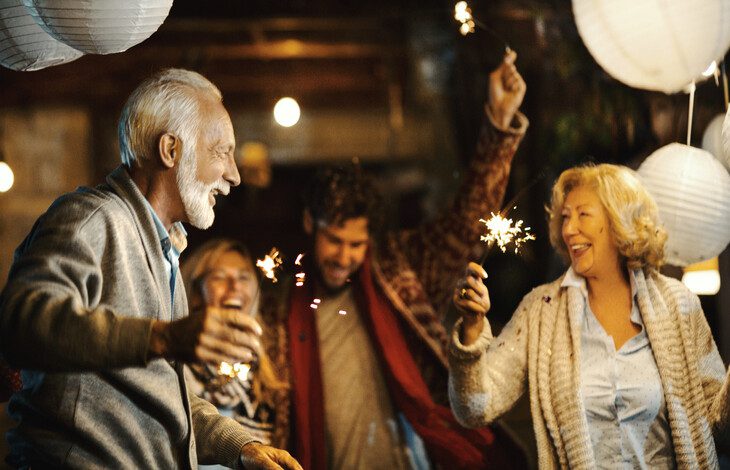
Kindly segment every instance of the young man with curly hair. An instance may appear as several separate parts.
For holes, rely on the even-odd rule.
[[[460,427],[451,415],[446,400],[447,363],[445,330],[441,321],[452,288],[468,259],[478,255],[481,243],[478,219],[501,206],[514,153],[527,128],[527,120],[518,110],[527,87],[514,66],[515,56],[512,52],[490,76],[490,97],[485,109],[486,119],[477,148],[453,205],[441,217],[415,230],[388,232],[374,242],[381,225],[379,198],[370,178],[355,167],[319,172],[306,193],[303,225],[313,244],[305,259],[306,282],[302,287],[279,285],[276,299],[262,301],[262,318],[270,356],[285,380],[292,386],[277,399],[277,437],[272,444],[290,447],[305,469],[344,468],[508,468],[521,465],[521,454],[497,427],[476,432]]]

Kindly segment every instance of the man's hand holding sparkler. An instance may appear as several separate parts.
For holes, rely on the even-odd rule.
[[[490,74],[489,85],[489,101],[487,105],[488,112],[494,119],[497,125],[503,129],[509,128],[511,123],[523,100],[526,90],[526,84],[514,65],[517,55],[513,50],[508,50],[501,65]]]
[[[254,360],[256,351],[260,351],[261,345],[259,339],[262,333],[261,326],[250,315],[242,315],[239,309],[223,308],[208,306],[203,312],[171,322],[155,321],[152,328],[149,351],[149,358],[160,357],[190,362],[222,363],[250,362]]]
[[[484,323],[484,319],[491,306],[488,290],[483,281],[487,276],[486,271],[478,264],[474,262],[470,262],[466,269],[465,274],[458,282],[453,295],[453,301],[457,309],[462,315],[463,320],[460,338],[462,344],[467,345],[471,344],[477,340],[483,328]]]

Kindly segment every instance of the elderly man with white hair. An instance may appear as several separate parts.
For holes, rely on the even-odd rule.
[[[188,392],[183,373],[183,362],[248,361],[262,331],[253,319],[210,307],[203,315],[189,316],[183,284],[178,268],[178,258],[186,240],[181,221],[205,229],[213,223],[215,196],[226,194],[241,181],[233,159],[235,143],[231,120],[223,105],[220,91],[204,77],[192,71],[169,69],[149,78],[132,93],[122,112],[119,129],[122,165],[107,176],[106,183],[94,188],[81,188],[56,200],[40,218],[16,252],[5,289],[0,297],[0,349],[8,363],[22,369],[23,389],[11,398],[7,411],[19,423],[7,436],[11,449],[7,462],[16,467],[121,468],[196,468],[198,463],[217,463],[236,468],[302,468],[286,452],[259,444],[232,419],[220,416],[214,406]]]

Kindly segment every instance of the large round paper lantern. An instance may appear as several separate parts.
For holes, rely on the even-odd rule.
[[[718,256],[730,242],[730,176],[724,166],[707,151],[681,144],[673,143],[659,149],[649,156],[642,164],[638,170],[639,175],[645,186],[657,203],[661,220],[669,235],[665,249],[666,260],[669,264],[683,266]]]
[[[0,63],[5,67],[18,71],[32,71],[69,62],[81,57],[83,53],[70,47],[52,37],[38,25],[19,0],[0,0]]]
[[[165,20],[174,0],[22,0],[39,25],[57,39],[77,49],[87,53],[104,54],[122,52],[146,39],[154,33]]]
[[[721,158],[726,167],[730,170],[730,111],[729,109],[725,116],[722,131],[722,146],[723,150]]]
[[[699,78],[712,62],[722,58],[730,45],[730,0],[685,0],[673,1],[651,0],[572,0],[573,11],[579,33],[589,51],[602,68],[615,78],[632,87],[671,93],[681,91],[694,80]]]
[[[706,128],[702,140],[702,148],[712,154],[717,159],[724,164],[726,168],[730,169],[730,163],[726,157],[723,145],[723,139],[722,135],[723,131],[723,125],[725,118],[725,114],[717,114],[710,122]]]

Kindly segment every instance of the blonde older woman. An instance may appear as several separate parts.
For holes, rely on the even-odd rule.
[[[630,169],[606,164],[573,168],[562,173],[553,188],[550,210],[550,237],[553,247],[571,263],[566,273],[556,281],[540,286],[527,295],[499,336],[494,338],[485,316],[489,309],[489,294],[482,280],[486,273],[472,262],[454,294],[454,302],[463,315],[455,325],[450,348],[449,394],[453,411],[462,424],[474,427],[486,425],[510,409],[522,394],[529,391],[540,468],[614,468],[690,469],[719,467],[713,436],[725,438],[728,415],[728,389],[725,370],[699,302],[681,283],[658,273],[666,235],[659,226],[656,205]]]
[[[186,259],[180,267],[187,293],[190,312],[194,315],[210,307],[233,309],[244,315],[258,316],[259,280],[251,257],[244,244],[228,239],[216,239],[206,242]],[[217,406],[221,414],[232,417],[263,443],[270,444],[274,441],[274,393],[287,387],[277,376],[268,357],[260,344],[252,344],[254,359],[250,372],[233,378],[219,374],[217,365],[205,364],[194,364],[186,367],[185,373],[187,382],[193,392]]]

